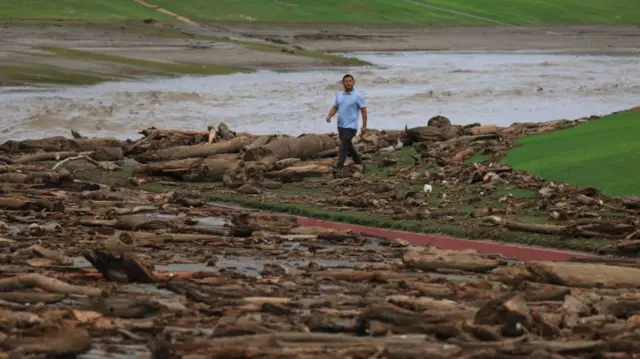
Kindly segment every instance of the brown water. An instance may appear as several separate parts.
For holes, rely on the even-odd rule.
[[[543,53],[412,53],[372,53],[350,54],[377,64],[369,68],[324,70],[286,73],[266,71],[257,73],[195,78],[161,79],[133,82],[108,83],[95,86],[41,91],[5,89],[0,92],[0,126],[5,129],[0,135],[0,140],[32,138],[48,135],[67,135],[72,127],[89,136],[115,136],[121,138],[136,138],[138,130],[151,126],[177,128],[201,129],[224,121],[235,130],[259,133],[281,133],[324,132],[333,131],[335,125],[323,122],[335,92],[340,90],[339,81],[345,71],[351,71],[357,79],[357,89],[365,95],[370,115],[370,128],[402,128],[406,125],[422,125],[433,115],[442,114],[459,124],[478,122],[508,125],[514,122],[541,121],[609,113],[640,104],[640,56],[584,56]]]

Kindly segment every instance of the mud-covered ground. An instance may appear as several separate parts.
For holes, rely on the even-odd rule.
[[[88,84],[109,80],[182,74],[212,74],[259,69],[312,68],[331,66],[358,65],[357,61],[324,54],[330,52],[417,50],[446,51],[498,51],[535,50],[597,54],[638,53],[637,37],[640,33],[638,27],[574,27],[542,28],[503,27],[471,28],[441,28],[435,27],[405,28],[335,25],[304,25],[215,23],[198,25],[133,22],[118,24],[102,24],[56,21],[36,23],[14,21],[1,24],[0,49],[0,84],[13,85],[28,82],[45,82],[71,84]]]

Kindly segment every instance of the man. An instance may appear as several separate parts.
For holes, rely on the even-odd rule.
[[[352,75],[346,74],[343,78],[343,83],[344,91],[336,94],[334,104],[326,118],[327,123],[330,123],[333,116],[338,112],[338,133],[340,141],[340,146],[338,159],[334,171],[340,171],[344,166],[344,162],[349,155],[352,158],[356,167],[361,171],[363,171],[362,161],[355,148],[352,141],[357,134],[359,114],[362,113],[362,122],[361,135],[365,135],[367,128],[367,112],[365,103],[363,97],[354,90],[355,80]]]

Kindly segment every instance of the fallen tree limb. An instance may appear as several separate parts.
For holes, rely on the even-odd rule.
[[[0,197],[0,208],[10,210],[34,210],[39,211],[44,209],[51,212],[65,212],[65,206],[63,201],[52,201],[41,199],[36,199],[34,200],[22,197]]]
[[[19,153],[35,151],[54,152],[60,152],[71,151],[78,152],[93,151],[103,147],[122,147],[125,143],[114,138],[71,139],[60,136],[46,138],[34,140],[15,141],[11,140],[6,142],[0,146],[0,151],[11,153]]]
[[[528,223],[513,221],[494,216],[485,217],[485,222],[504,227],[511,230],[521,231],[533,233],[567,236],[600,237],[610,238],[614,239],[619,238],[625,238],[636,231],[634,225],[601,222],[582,224],[558,225]]]
[[[87,155],[83,154],[72,157],[69,157],[59,162],[52,167],[53,172],[68,162],[81,159],[86,161],[98,168],[104,170],[111,171],[116,170],[120,168],[119,166],[111,162],[99,162],[95,160]]]
[[[155,162],[159,161],[178,160],[190,158],[203,158],[221,154],[237,153],[244,147],[252,142],[254,138],[248,137],[236,137],[236,138],[215,143],[207,143],[195,145],[170,147],[152,151],[145,152],[135,157],[136,161],[143,163]]]
[[[64,330],[59,332],[54,335],[48,335],[41,337],[33,337],[9,338],[3,347],[9,349],[10,358],[26,357],[35,354],[43,354],[50,358],[73,357],[88,352],[92,347],[92,342],[89,333],[84,329],[73,329],[71,330]]]
[[[47,277],[39,274],[26,274],[13,277],[0,279],[0,290],[4,291],[8,291],[25,288],[36,287],[49,292],[56,293],[75,294],[91,296],[97,296],[101,295],[102,290],[98,288],[86,287],[71,285],[56,279]]]
[[[257,148],[247,149],[242,160],[249,162],[267,162],[272,163],[282,159],[293,158],[297,158],[304,160],[318,156],[321,152],[336,148],[337,142],[336,138],[328,135],[305,135],[295,138],[283,138],[271,140],[268,144]]]

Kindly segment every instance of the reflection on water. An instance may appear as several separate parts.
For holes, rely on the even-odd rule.
[[[628,56],[589,56],[506,53],[411,53],[367,53],[350,55],[375,63],[378,67],[350,69],[357,80],[357,87],[367,98],[371,128],[400,128],[423,124],[433,115],[442,114],[459,124],[478,122],[507,125],[513,122],[538,121],[603,114],[637,105],[640,92],[640,58]],[[69,128],[74,128],[89,136],[115,136],[121,138],[135,138],[140,129],[152,126],[171,128],[205,129],[209,125],[224,121],[235,130],[259,133],[279,133],[328,132],[334,130],[334,125],[325,124],[324,120],[344,70],[320,70],[288,73],[263,71],[257,73],[195,78],[161,79],[134,82],[108,83],[90,87],[72,88],[55,91],[0,91],[0,125],[6,130],[0,134],[0,140],[34,138],[49,135],[68,135]]]

